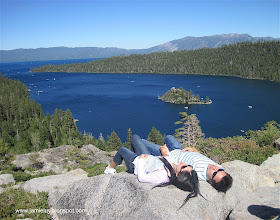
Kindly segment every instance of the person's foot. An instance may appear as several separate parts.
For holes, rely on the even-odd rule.
[[[110,166],[108,165],[105,170],[104,173],[107,174],[116,174],[116,172],[117,174],[116,169],[108,167]]]

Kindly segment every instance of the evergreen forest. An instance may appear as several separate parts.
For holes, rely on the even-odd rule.
[[[158,74],[189,74],[212,75],[230,76],[254,79],[259,79],[275,81],[280,81],[280,41],[260,41],[256,43],[246,42],[229,45],[217,48],[206,48],[195,50],[186,50],[170,52],[159,52],[149,54],[111,57],[111,58],[92,61],[93,62],[59,65],[47,65],[30,70],[33,72],[75,72],[98,73],[135,73]]]
[[[14,153],[24,153],[32,151],[38,151],[42,149],[58,146],[62,144],[73,144],[81,139],[82,136],[79,132],[76,126],[70,110],[63,111],[58,109],[57,108],[52,116],[48,113],[44,115],[41,105],[30,99],[28,88],[23,83],[0,76],[0,148],[1,150],[0,154],[2,154],[8,150]]]

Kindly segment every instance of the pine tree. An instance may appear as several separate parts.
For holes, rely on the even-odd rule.
[[[97,143],[96,139],[95,138],[92,134],[93,133],[88,132],[90,133],[86,133],[86,131],[84,131],[83,136],[84,144],[86,145],[91,144],[96,145]]]
[[[193,98],[193,94],[192,90],[190,90],[189,95],[189,99],[191,102]]]
[[[64,117],[63,124],[64,129],[66,134],[69,134],[70,133],[72,128],[75,126],[74,119],[73,119],[71,111],[68,109],[64,112],[63,113]]]
[[[106,145],[105,141],[98,139],[97,144],[97,148],[99,148],[101,150],[106,151]]]
[[[147,138],[147,140],[154,143],[159,145],[163,145],[164,143],[164,136],[153,126],[150,133],[149,134]]]
[[[110,136],[107,137],[107,150],[110,151],[115,151],[115,150],[117,151],[122,145],[122,143],[120,139],[116,133],[117,132],[113,131]]]
[[[181,118],[181,120],[176,122],[175,124],[178,125],[178,124],[182,124],[182,127],[175,130],[175,136],[182,145],[184,147],[189,147],[194,146],[202,141],[203,141],[204,135],[202,132],[201,128],[199,125],[199,121],[196,116],[195,114],[188,115],[186,112],[180,112]]]
[[[125,147],[129,149],[131,148],[131,142],[132,132],[131,128],[129,128],[127,133],[127,137],[126,140],[127,140],[124,144]]]
[[[100,140],[104,142],[105,142],[105,140],[101,132],[98,138],[98,140]]]
[[[39,151],[40,145],[41,144],[40,139],[40,135],[38,131],[31,133],[31,141],[35,151]]]
[[[57,139],[59,137],[60,131],[59,127],[61,126],[59,116],[59,111],[56,107],[55,112],[52,116],[51,119],[52,117],[50,127],[51,134],[52,132],[53,139]]]
[[[199,103],[200,100],[200,96],[201,95],[197,94],[196,99]]]

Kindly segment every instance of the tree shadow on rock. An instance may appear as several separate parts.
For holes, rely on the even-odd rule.
[[[280,214],[280,209],[276,208],[268,207],[270,206],[260,205],[252,205],[248,207],[248,210],[251,214],[256,216],[262,219],[270,219],[276,216],[279,216]]]

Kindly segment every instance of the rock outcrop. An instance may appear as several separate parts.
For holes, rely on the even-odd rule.
[[[0,174],[0,186],[2,185],[15,184],[15,182],[14,178],[12,174]]]
[[[21,155],[17,155],[15,160],[12,163],[18,168],[24,169],[28,168],[32,168],[40,170],[42,172],[46,172],[51,171],[57,174],[67,173],[66,166],[71,168],[79,166],[78,165],[75,158],[80,157],[87,161],[89,165],[93,165],[97,163],[104,163],[108,164],[112,159],[111,154],[103,151],[92,145],[86,145],[79,149],[69,145],[66,145],[55,148],[45,149],[40,152],[23,154]]]
[[[280,162],[280,154],[277,154],[267,160],[260,166],[250,164],[240,161],[235,161],[224,163],[223,166],[232,176],[234,180],[232,187],[226,194],[217,192],[211,185],[206,182],[200,181],[200,190],[205,199],[200,196],[189,200],[181,209],[177,210],[185,199],[188,193],[180,190],[172,186],[152,189],[153,184],[140,183],[135,176],[124,172],[114,175],[103,175],[87,178],[83,173],[77,172],[76,179],[71,175],[72,180],[65,184],[66,180],[68,179],[67,175],[58,175],[39,178],[28,181],[24,184],[24,188],[29,191],[39,190],[49,192],[49,204],[53,211],[53,215],[55,219],[143,219],[242,219],[269,219],[280,214],[280,199],[279,168],[274,170],[274,166]],[[47,180],[50,185],[46,184]]]
[[[278,138],[278,139],[274,141],[274,146],[278,149],[280,149],[280,138]]]
[[[87,173],[81,169],[77,169],[69,172],[65,174],[46,176],[47,177],[35,178],[30,180],[26,182],[22,185],[25,191],[33,193],[36,193],[37,191],[41,192],[42,191],[50,193],[54,191],[60,190],[61,191],[65,189],[69,186],[71,185],[78,180],[87,179]]]
[[[15,184],[15,182],[14,178],[12,174],[2,174],[0,173],[0,193],[2,193],[5,189],[1,187],[1,186],[5,186],[11,184]]]

